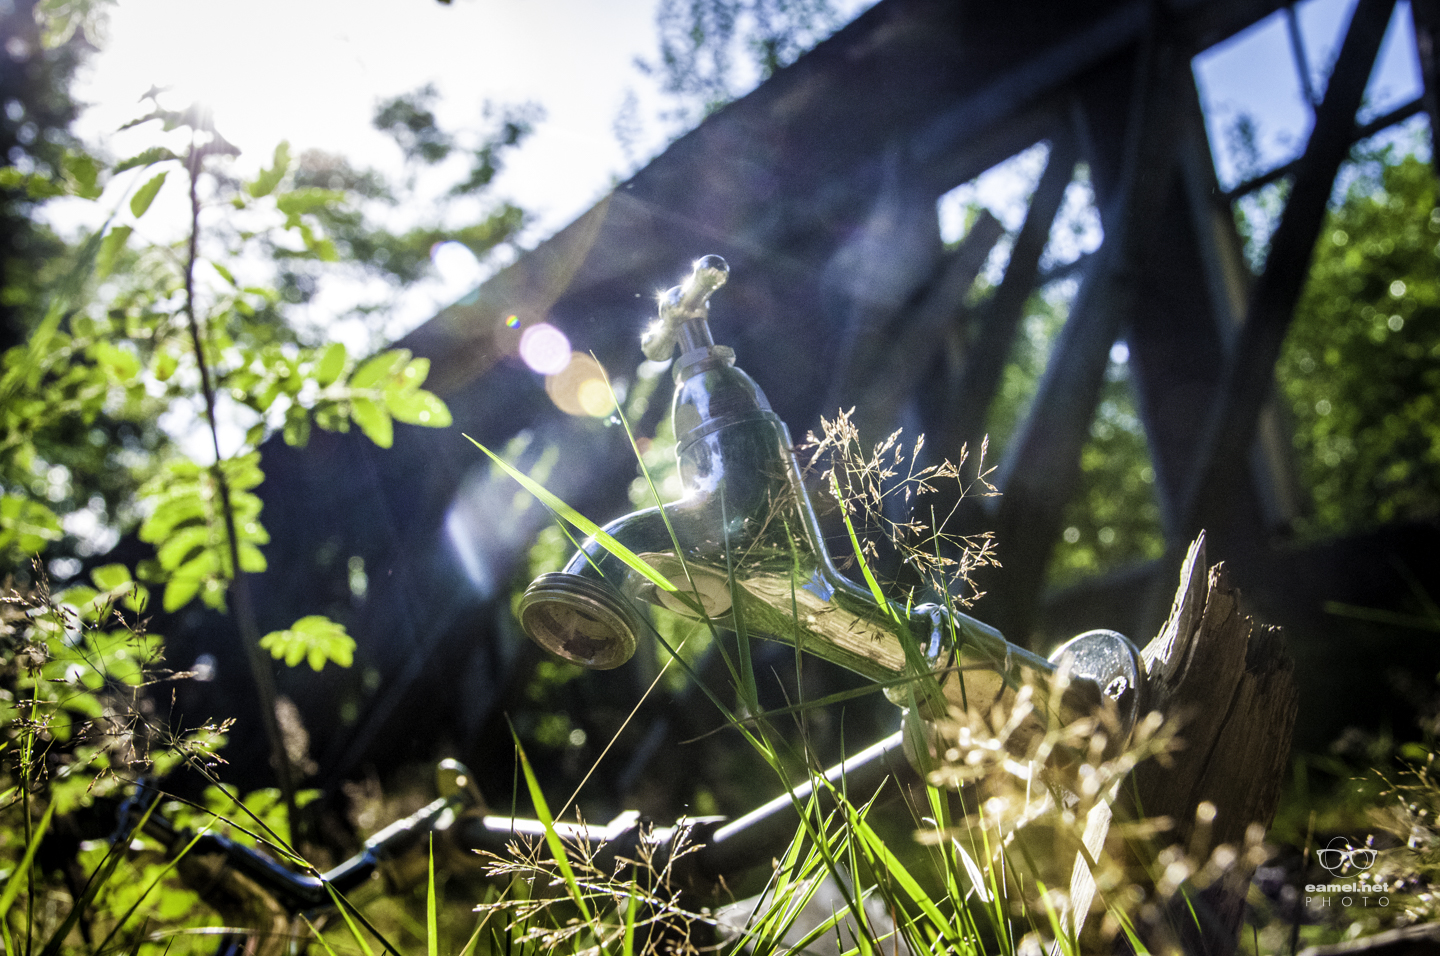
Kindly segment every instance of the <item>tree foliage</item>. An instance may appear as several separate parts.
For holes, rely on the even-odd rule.
[[[636,61],[642,72],[655,78],[672,105],[662,118],[683,131],[794,60],[837,28],[838,15],[831,0],[659,0],[655,19],[659,42],[657,61]]]
[[[127,126],[150,144],[117,162],[70,139],[46,163],[24,154],[0,170],[0,190],[33,218],[50,202],[89,211],[93,228],[66,241],[47,232],[47,254],[29,261],[34,274],[5,273],[4,301],[13,306],[18,340],[0,355],[0,572],[13,595],[38,594],[16,624],[4,630],[1,652],[63,670],[67,680],[86,680],[75,655],[101,662],[126,685],[144,686],[134,664],[157,659],[161,640],[133,618],[125,623],[138,651],[99,627],[122,607],[137,615],[179,611],[195,601],[230,612],[251,668],[287,810],[296,809],[295,782],[278,728],[277,699],[266,653],[288,664],[351,666],[355,644],[341,625],[314,614],[262,637],[245,578],[266,568],[260,445],[271,438],[304,446],[313,430],[359,431],[383,448],[393,443],[396,426],[448,427],[452,419],[442,399],[424,388],[430,362],[399,348],[357,353],[298,312],[336,275],[393,291],[425,274],[436,242],[462,241],[481,259],[515,238],[527,220],[522,210],[504,202],[465,226],[417,216],[399,230],[380,224],[409,191],[332,155],[295,154],[282,142],[253,179],[237,178],[232,161],[238,150],[221,135],[210,112],[197,105],[173,110],[151,89],[148,111]],[[94,700],[105,681],[91,682],[40,718],[35,688],[18,665],[0,688],[4,701],[31,700],[23,722],[27,745],[52,750],[70,739],[71,711],[112,711]],[[527,136],[534,113],[508,111],[490,132],[475,138],[451,195],[483,199],[506,154]],[[79,573],[127,535],[150,555]],[[82,783],[110,769],[104,748],[75,756]],[[458,143],[429,116],[403,126],[436,142]],[[42,805],[43,777],[21,767],[21,787]],[[189,213],[185,229],[158,220],[161,207]],[[52,577],[66,588],[50,600]]]
[[[69,90],[70,80],[98,30],[106,5],[103,0],[73,0],[58,11],[37,0],[15,0],[0,7],[0,37],[5,41],[0,63],[0,163],[61,176],[65,159],[76,144],[68,129],[78,110]],[[24,315],[44,294],[47,261],[63,252],[63,243],[30,216],[36,202],[44,199],[23,188],[0,187],[0,306],[0,351],[24,339]]]
[[[1295,448],[1314,507],[1299,530],[1308,535],[1338,534],[1395,521],[1434,519],[1440,512],[1440,212],[1435,171],[1428,158],[1402,141],[1357,151],[1343,199],[1332,207],[1318,242],[1307,283],[1277,371],[1283,395],[1295,424]]]
[[[260,445],[271,439],[304,446],[314,429],[359,432],[386,448],[400,426],[448,427],[450,411],[425,385],[430,362],[401,349],[346,346],[300,310],[338,278],[377,295],[352,314],[382,314],[397,290],[425,275],[435,244],[457,240],[482,259],[516,240],[528,217],[511,203],[486,204],[494,177],[539,116],[533,109],[492,110],[479,134],[466,139],[446,132],[430,113],[387,123],[392,132],[431,144],[411,155],[417,166],[465,156],[450,194],[482,212],[457,226],[439,210],[395,216],[412,191],[335,156],[278,146],[253,179],[236,175],[234,149],[202,106],[172,109],[153,88],[144,114],[128,125],[149,142],[118,162],[69,136],[68,81],[104,0],[19,0],[0,11],[9,38],[0,72],[7,108],[0,122],[0,222],[0,303],[7,319],[0,345],[0,785],[6,792],[0,858],[10,875],[0,896],[0,930],[58,953],[77,929],[89,952],[151,919],[193,921],[197,897],[176,879],[174,860],[134,834],[114,842],[47,852],[60,863],[31,864],[47,826],[123,789],[138,773],[164,773],[184,762],[209,776],[228,724],[177,730],[150,690],[186,676],[163,670],[163,638],[147,629],[155,611],[176,612],[195,602],[228,611],[249,660],[281,787],[245,799],[212,793],[211,810],[250,818],[286,841],[304,798],[276,727],[278,710],[269,658],[314,669],[352,665],[356,646],[341,624],[313,614],[261,636],[245,578],[267,567]],[[50,203],[93,226],[71,237],[44,225]],[[161,218],[178,208],[189,215],[184,229]],[[126,536],[125,563],[103,555]]]

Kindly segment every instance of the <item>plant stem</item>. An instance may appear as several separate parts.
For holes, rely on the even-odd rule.
[[[215,458],[212,470],[217,486],[226,534],[232,575],[230,586],[231,605],[258,695],[262,722],[271,750],[271,760],[285,804],[292,842],[301,843],[300,821],[295,800],[296,785],[294,768],[289,758],[278,722],[276,710],[278,695],[270,665],[259,645],[260,636],[246,574],[241,570],[237,533],[228,481],[223,469],[216,414],[214,385],[211,379],[195,308],[194,273],[198,257],[199,213],[198,181],[202,159],[193,140],[186,160],[191,218],[184,278],[184,311],[197,361]]]

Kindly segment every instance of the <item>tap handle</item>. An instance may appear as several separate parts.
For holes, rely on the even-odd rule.
[[[659,316],[645,331],[642,337],[642,351],[652,362],[670,359],[678,339],[684,351],[714,344],[708,328],[709,297],[725,283],[730,269],[722,256],[708,255],[694,262],[692,273],[684,283],[663,293],[659,302]]]

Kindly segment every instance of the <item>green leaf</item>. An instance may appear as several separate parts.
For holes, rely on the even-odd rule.
[[[174,576],[180,578],[192,578],[204,582],[209,578],[221,572],[228,554],[217,548],[205,548],[192,553],[175,571]]]
[[[343,625],[319,615],[309,615],[295,622],[290,629],[272,632],[260,639],[260,646],[277,659],[283,659],[287,666],[294,667],[304,659],[314,671],[320,671],[328,661],[343,667],[352,666],[355,643],[347,634]]]
[[[269,195],[280,183],[289,167],[290,159],[288,142],[283,140],[275,146],[274,156],[271,167],[261,171],[257,178],[246,186],[246,190],[253,198],[260,198]]]
[[[122,161],[114,167],[113,172],[117,174],[135,167],[145,167],[169,160],[180,160],[178,156],[169,149],[162,147],[152,147]]]
[[[92,569],[90,576],[96,587],[103,591],[110,591],[123,587],[132,583],[132,577],[129,569],[125,564],[113,563]]]
[[[164,183],[168,174],[168,171],[162,171],[142,186],[131,198],[130,207],[132,214],[137,218],[142,217],[148,209]]]
[[[57,517],[49,508],[35,501],[20,496],[6,495],[0,498],[0,549],[13,547],[26,554],[40,553],[50,542],[61,539],[63,533]]]
[[[409,424],[431,427],[447,427],[452,424],[452,417],[445,403],[432,393],[422,390],[409,390],[387,389],[385,393],[385,405],[396,420]]]
[[[319,238],[307,237],[307,247],[318,259],[324,262],[339,262],[339,255],[338,248],[331,239],[324,237]]]
[[[300,217],[305,214],[315,212],[328,206],[342,204],[347,197],[343,191],[329,190],[311,187],[279,194],[276,198],[276,204],[279,210],[287,216],[286,228],[294,228],[300,225]]]
[[[401,385],[406,388],[417,388],[422,385],[428,376],[431,364],[430,359],[423,357],[417,357],[408,362],[401,375]]]
[[[138,614],[143,613],[149,602],[150,593],[148,588],[138,583],[134,583],[129,592],[123,599],[122,604],[131,611]]]
[[[94,158],[83,152],[67,150],[61,160],[61,166],[72,184],[72,191],[76,195],[86,199],[97,199],[104,190],[98,185],[99,166]]]
[[[40,173],[26,173],[14,167],[8,166],[0,169],[0,188],[17,191],[23,189],[31,200],[43,200],[67,194],[65,186],[52,180]]]
[[[366,435],[377,445],[382,448],[390,448],[393,443],[393,426],[391,415],[372,400],[365,398],[352,398],[351,403],[352,417]]]
[[[265,571],[268,565],[263,553],[254,545],[247,542],[241,542],[238,548],[241,570],[250,573],[261,573]]]
[[[117,381],[124,382],[131,380],[139,373],[141,366],[139,358],[131,352],[120,348],[108,342],[101,341],[92,346],[92,354],[96,361],[112,374]]]
[[[175,533],[167,538],[158,550],[157,557],[162,567],[169,571],[177,570],[190,560],[196,552],[206,547],[209,542],[209,529],[203,525],[188,525],[178,529]]]
[[[113,268],[115,259],[128,240],[133,230],[129,225],[114,226],[105,236],[100,245],[96,259],[96,270],[98,278],[103,278],[109,275]]]
[[[365,389],[374,387],[409,361],[411,353],[404,349],[396,349],[380,353],[363,363],[350,378],[349,387],[353,389]]]
[[[173,613],[188,604],[198,592],[201,582],[199,578],[182,578],[176,577],[170,579],[166,585],[162,603],[165,612]]]
[[[96,600],[100,593],[97,589],[81,585],[77,585],[66,589],[56,597],[60,603],[72,605],[83,610],[85,606]]]
[[[88,693],[73,693],[67,695],[63,701],[64,706],[68,709],[82,715],[87,718],[95,720],[103,718],[105,709],[98,699]],[[116,677],[112,672],[111,677]]]
[[[333,384],[343,372],[347,357],[346,347],[341,343],[335,342],[328,346],[315,366],[313,376],[317,384],[323,388]]]
[[[310,432],[310,419],[306,409],[298,405],[293,405],[287,410],[283,430],[283,440],[292,447],[305,447],[308,443]]]
[[[206,516],[205,501],[196,484],[174,490],[160,499],[150,517],[142,524],[139,534],[141,540],[156,544],[168,538],[176,527],[198,520],[204,520]]]
[[[258,451],[251,452],[225,461],[222,466],[233,491],[242,491],[259,486],[264,480],[263,471],[259,468],[260,456]],[[259,504],[258,499],[254,499],[255,505]]]
[[[152,364],[152,373],[158,381],[165,382],[170,379],[178,368],[179,360],[173,353],[162,349],[156,352]]]

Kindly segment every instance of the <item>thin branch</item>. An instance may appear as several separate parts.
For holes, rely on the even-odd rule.
[[[230,591],[233,611],[258,695],[263,727],[270,745],[272,762],[285,803],[293,842],[298,846],[302,843],[301,824],[295,799],[296,778],[276,716],[278,694],[270,665],[259,645],[260,636],[246,574],[241,569],[236,525],[219,442],[215,394],[195,306],[194,273],[198,255],[200,201],[198,193],[198,181],[204,156],[197,151],[193,136],[185,165],[188,175],[191,222],[185,266],[184,311],[197,361],[215,458],[212,468],[220,499],[232,572]]]

